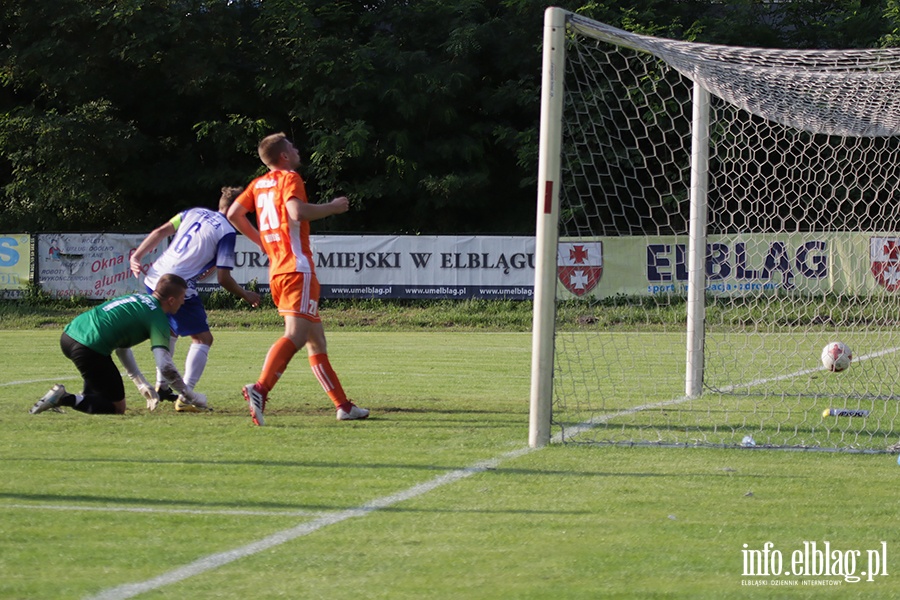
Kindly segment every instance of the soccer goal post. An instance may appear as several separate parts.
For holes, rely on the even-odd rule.
[[[900,49],[808,51],[729,47],[638,35],[557,8],[549,8],[544,23],[529,444],[538,447],[554,440],[584,443],[743,446],[883,452],[898,441],[894,426],[900,409],[900,251]],[[819,357],[823,346],[841,340],[855,352],[851,367],[842,373],[825,372]]]

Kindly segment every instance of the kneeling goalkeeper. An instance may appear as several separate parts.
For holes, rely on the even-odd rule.
[[[131,294],[112,299],[78,316],[65,327],[59,343],[64,355],[73,362],[81,374],[84,382],[83,392],[79,394],[68,393],[63,385],[57,383],[29,411],[34,414],[64,406],[89,414],[124,414],[126,407],[124,383],[118,369],[111,356],[115,352],[129,373],[138,372],[132,354],[124,350],[149,339],[157,366],[172,388],[184,395],[188,400],[205,402],[203,395],[188,389],[173,362],[169,350],[170,326],[167,315],[176,313],[184,302],[187,283],[182,277],[169,274],[160,278],[152,294]]]

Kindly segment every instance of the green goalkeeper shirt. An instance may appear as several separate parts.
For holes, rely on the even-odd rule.
[[[150,339],[152,347],[169,348],[170,326],[167,316],[156,298],[148,294],[131,294],[110,300],[78,316],[66,326],[64,331],[69,337],[103,355],[110,355],[118,348],[127,348]]]

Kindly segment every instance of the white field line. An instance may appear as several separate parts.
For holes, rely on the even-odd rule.
[[[145,581],[123,585],[108,589],[89,599],[91,600],[123,600],[173,584],[296,539],[313,533],[327,526],[334,525],[355,517],[363,517],[373,512],[422,495],[440,487],[495,468],[504,461],[520,457],[535,449],[529,448],[521,448],[492,459],[476,463],[471,466],[446,473],[431,480],[397,493],[379,498],[355,508],[334,512],[294,527],[280,531],[252,543],[225,552],[209,555]]]
[[[826,370],[822,365],[818,367],[802,370],[776,377],[756,380],[744,383],[718,388],[714,388],[718,391],[729,392],[739,389],[785,380]],[[852,358],[854,362],[860,362],[890,354],[900,351],[900,347],[894,347]]]
[[[39,379],[24,380],[4,382],[0,382],[0,387],[31,384],[44,382],[47,383],[57,383],[61,381],[80,380],[80,377],[76,376],[67,376],[63,377]]]
[[[674,406],[693,399],[687,396],[681,396],[670,400],[654,403],[641,405],[603,415],[593,417],[587,421],[574,426],[566,427],[562,433],[555,436],[551,439],[551,443],[563,442],[592,429],[597,426],[603,424],[612,419],[624,416],[632,415],[645,410],[669,406]]]

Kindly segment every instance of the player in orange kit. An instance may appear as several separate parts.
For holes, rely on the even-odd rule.
[[[253,180],[230,207],[227,216],[237,230],[261,247],[269,259],[270,290],[277,308],[285,323],[284,335],[271,346],[265,360],[259,379],[243,388],[253,421],[260,426],[264,425],[264,412],[268,394],[276,384],[296,352],[306,345],[310,365],[316,377],[336,407],[338,420],[366,419],[370,412],[353,404],[347,397],[328,359],[324,329],[318,313],[319,293],[309,236],[309,222],[345,212],[350,208],[347,197],[338,197],[325,204],[308,204],[304,182],[296,170],[300,164],[299,154],[293,143],[282,133],[266,136],[259,144],[258,154],[270,172]],[[258,229],[249,221],[247,214],[255,210]]]

